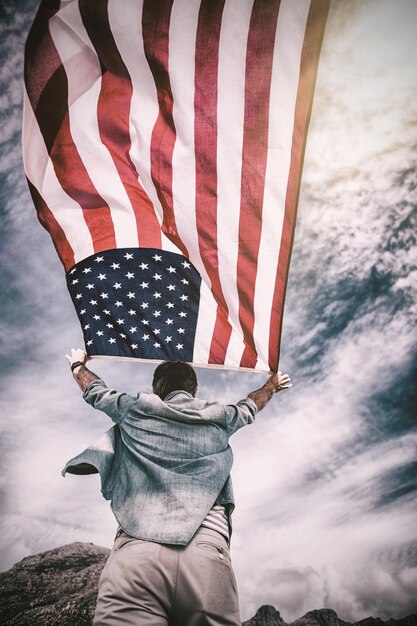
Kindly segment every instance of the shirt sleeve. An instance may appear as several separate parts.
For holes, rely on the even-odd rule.
[[[225,406],[226,420],[227,425],[230,435],[232,434],[245,425],[253,423],[257,410],[257,404],[250,398],[246,398],[235,404],[230,404]]]
[[[120,423],[131,406],[136,402],[137,398],[122,392],[119,392],[113,389],[109,389],[101,379],[96,379],[90,383],[84,392],[83,396],[84,400],[94,408],[104,412],[116,423]]]

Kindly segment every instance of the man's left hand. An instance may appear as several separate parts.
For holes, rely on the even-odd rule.
[[[270,386],[273,393],[276,393],[289,388],[292,386],[290,378],[288,374],[284,374],[280,371],[277,373],[272,374],[266,384]]]

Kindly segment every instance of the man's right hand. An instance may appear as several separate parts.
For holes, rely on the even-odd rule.
[[[86,362],[89,358],[85,351],[79,348],[76,349],[72,348],[71,351],[71,355],[66,354],[65,356],[68,361],[70,365],[78,361],[84,364],[86,363]]]
[[[82,391],[84,392],[85,390],[91,382],[99,378],[98,376],[85,367],[85,363],[91,358],[85,353],[85,351],[79,348],[77,349],[71,348],[71,355],[67,354],[65,356],[71,366],[75,363],[79,362],[80,364],[71,369],[74,377]]]

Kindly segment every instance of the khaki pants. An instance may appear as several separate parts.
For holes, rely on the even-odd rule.
[[[116,538],[112,551],[101,575],[96,610],[93,625],[98,626],[134,625],[139,626],[241,626],[236,584],[226,540],[217,531],[201,528],[186,547],[155,543],[133,538],[123,532]]]

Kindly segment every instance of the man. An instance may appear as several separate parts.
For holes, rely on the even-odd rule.
[[[85,400],[95,408],[105,412],[116,424],[101,440],[67,463],[63,473],[100,473],[104,498],[111,500],[111,506],[119,525],[112,551],[101,576],[94,624],[102,626],[130,625],[151,626],[241,626],[236,585],[229,554],[230,518],[234,505],[230,473],[233,458],[228,439],[240,427],[253,422],[256,413],[263,408],[275,393],[291,386],[288,375],[273,374],[264,385],[236,404],[225,405],[196,399],[197,381],[195,371],[188,363],[168,360],[157,367],[153,377],[153,394],[140,393],[135,397],[111,389],[85,366],[88,357],[82,349],[73,350],[67,358]]]

